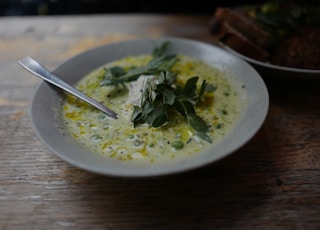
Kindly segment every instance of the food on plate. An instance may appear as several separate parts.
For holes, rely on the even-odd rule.
[[[306,69],[320,69],[320,47],[319,43],[320,29],[320,21],[319,17],[320,11],[320,6],[316,3],[305,4],[297,1],[272,0],[260,5],[246,5],[234,8],[222,7],[217,7],[209,22],[209,30],[215,40],[221,44],[225,45],[246,56],[253,59],[281,66]]]
[[[155,47],[153,54],[144,54],[125,57],[106,64],[94,70],[79,81],[75,86],[80,90],[109,107],[119,114],[118,119],[113,119],[70,95],[62,102],[62,117],[66,127],[70,134],[83,145],[94,152],[119,160],[146,160],[150,162],[178,158],[198,153],[205,147],[219,142],[228,134],[237,121],[239,116],[246,105],[246,94],[240,82],[230,81],[225,72],[214,67],[214,63],[207,63],[183,54],[172,54],[168,52],[171,43],[165,42],[159,47]]]

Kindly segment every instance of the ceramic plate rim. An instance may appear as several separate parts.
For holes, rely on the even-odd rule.
[[[232,54],[239,57],[253,65],[259,68],[260,71],[263,75],[263,69],[269,71],[267,72],[274,71],[275,71],[279,73],[285,73],[288,75],[292,75],[295,77],[299,75],[300,78],[307,77],[317,78],[320,77],[320,70],[314,69],[306,69],[290,67],[282,66],[256,60],[238,52],[230,47],[219,42],[217,45],[221,47]]]

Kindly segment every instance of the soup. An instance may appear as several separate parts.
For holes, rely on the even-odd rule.
[[[70,95],[62,102],[62,118],[69,133],[81,144],[96,154],[101,154],[111,158],[123,161],[139,161],[154,162],[178,159],[198,153],[207,146],[219,143],[233,128],[246,104],[246,98],[240,84],[233,84],[225,72],[218,69],[213,65],[179,53],[177,59],[170,71],[176,73],[176,82],[174,86],[184,84],[193,76],[198,76],[197,91],[201,86],[201,82],[205,81],[210,85],[212,90],[204,94],[198,105],[194,107],[196,114],[208,125],[207,135],[210,140],[199,137],[190,126],[186,117],[176,112],[170,112],[170,118],[161,127],[153,127],[145,123],[134,124],[131,118],[135,107],[141,103],[141,91],[146,83],[146,79],[157,81],[157,75],[140,75],[137,80],[124,83],[120,88],[111,85],[101,86],[107,70],[116,66],[126,70],[146,66],[152,59],[152,55],[144,55],[130,56],[114,61],[94,70],[80,80],[75,87],[113,110],[119,115],[118,119],[110,119],[107,115]]]

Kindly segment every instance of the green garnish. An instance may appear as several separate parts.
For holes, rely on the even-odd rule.
[[[170,145],[175,149],[182,149],[184,147],[184,143],[182,141],[178,140],[179,141],[175,141]]]
[[[177,60],[177,56],[173,55],[165,54],[169,47],[170,42],[165,42],[158,48],[154,49],[153,54],[152,52],[153,58],[146,66],[131,69],[126,72],[123,68],[117,66],[109,68],[105,68],[106,74],[105,72],[105,77],[100,84],[101,86],[112,85],[117,87],[121,85],[125,87],[125,83],[136,80],[142,75],[158,75],[160,72],[169,70],[173,66]]]
[[[188,123],[195,135],[208,142],[212,142],[210,137],[208,134],[209,128],[205,121],[199,116],[196,114],[195,107],[199,101],[200,97],[204,95],[205,92],[210,92],[215,90],[215,88],[204,80],[203,81],[199,90],[197,90],[197,84],[199,77],[195,76],[189,78],[183,86],[175,85],[177,73],[171,72],[170,70],[177,60],[177,55],[166,54],[169,47],[170,42],[166,42],[153,51],[153,58],[146,66],[135,68],[133,68],[126,72],[120,67],[118,66],[106,69],[105,79],[101,83],[102,86],[108,85],[112,85],[116,87],[121,86],[125,86],[126,82],[137,80],[142,75],[154,75],[158,76],[157,81],[149,79],[146,80],[142,89],[141,90],[142,95],[141,98],[140,106],[134,106],[131,120],[135,127],[140,124],[146,123],[153,127],[160,127],[164,125],[170,120],[170,116],[175,112],[177,112],[186,118]]]
[[[295,31],[299,28],[306,27],[316,27],[320,26],[320,19],[319,15],[320,11],[320,6],[314,0],[314,3],[307,1],[269,0],[259,6],[247,6],[246,8],[248,11],[250,16],[258,22],[265,26],[268,31],[277,39],[282,38]]]

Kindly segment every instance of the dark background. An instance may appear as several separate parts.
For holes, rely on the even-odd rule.
[[[176,0],[0,0],[0,16],[33,15],[57,15],[80,14],[94,14],[117,13],[163,13],[170,14],[168,13],[183,14],[203,14],[212,13],[217,6],[234,6],[246,3],[260,3],[266,1],[258,0],[245,0],[247,1],[235,0]]]

